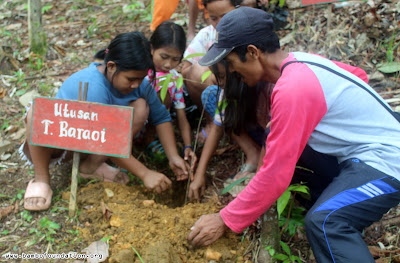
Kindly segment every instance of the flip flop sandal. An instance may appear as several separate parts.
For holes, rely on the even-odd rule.
[[[32,211],[38,211],[47,210],[50,206],[53,192],[49,185],[45,183],[41,182],[34,182],[34,178],[30,180],[26,189],[24,197],[24,209]],[[45,199],[45,203],[41,206],[35,205],[29,205],[25,200],[29,198],[41,198]]]
[[[257,169],[257,165],[250,164],[246,164],[246,163],[242,165],[240,169],[237,173],[230,176],[229,178],[233,180],[236,176],[242,174],[246,172],[255,173]]]
[[[126,185],[129,181],[129,176],[125,173],[116,168],[113,167],[104,162],[91,174],[81,173],[80,172],[80,176],[86,179],[98,179],[105,182],[109,182],[118,183]],[[108,174],[107,177],[104,173],[104,170],[108,170]]]
[[[158,141],[160,140],[156,140],[152,142],[146,147],[146,150],[150,153],[156,154],[160,153],[164,153],[164,150],[162,144]]]
[[[228,192],[229,193],[234,197],[236,197],[247,185],[255,175],[255,173],[254,172],[250,172],[247,176],[246,174],[247,178],[244,181],[233,186]],[[226,188],[235,182],[236,181],[231,178],[228,178],[224,183],[224,188]]]

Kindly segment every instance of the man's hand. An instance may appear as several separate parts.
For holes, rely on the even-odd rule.
[[[191,229],[192,230],[188,236],[188,241],[194,246],[205,246],[209,245],[221,237],[225,231],[226,231],[227,227],[218,212],[214,214],[210,214],[201,216],[200,218],[194,225]]]

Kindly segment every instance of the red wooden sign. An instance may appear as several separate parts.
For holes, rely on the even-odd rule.
[[[132,139],[132,130],[133,108],[129,107],[109,105],[90,102],[44,98],[35,98],[33,104],[33,119],[31,129],[31,136],[30,140],[31,144],[74,151],[127,158],[131,155]]]
[[[301,5],[303,6],[315,4],[324,3],[336,2],[341,1],[345,1],[343,0],[301,0]]]

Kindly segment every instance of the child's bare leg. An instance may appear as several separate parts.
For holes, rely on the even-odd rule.
[[[237,142],[239,146],[246,156],[246,159],[245,164],[253,166],[256,168],[258,164],[260,155],[261,148],[247,133],[243,132],[238,136],[232,133],[232,138]],[[236,175],[235,178],[236,180],[241,178],[247,175],[250,172],[244,172]],[[255,168],[254,171],[252,172],[255,172]]]
[[[129,158],[123,158],[111,157],[110,159],[116,164],[120,167],[126,169],[133,174],[138,177],[143,181],[146,188],[157,191],[159,193],[171,187],[171,182],[166,176],[161,173],[156,172],[149,169],[135,158],[132,154]],[[149,112],[149,108],[146,101],[143,99],[139,99],[129,104],[135,108],[134,112],[133,123],[133,137],[140,131],[148,118]]]
[[[27,139],[26,143],[28,147],[26,149],[30,152],[26,155],[29,156],[34,166],[34,173],[35,175],[34,182],[44,183],[50,185],[49,163],[53,152],[55,152],[55,149],[46,147],[37,146],[29,144],[29,140]],[[28,206],[35,206],[42,207],[46,202],[45,198],[41,197],[31,197],[24,200]],[[26,124],[27,129],[26,130],[26,138],[30,138],[30,131],[32,116],[32,111],[30,110],[27,115]],[[46,197],[46,192],[42,194]]]
[[[82,177],[87,178],[97,178],[101,180],[122,183],[126,184],[129,180],[125,174],[119,173],[119,169],[110,166],[104,163],[109,157],[99,155],[95,155],[91,154],[81,161],[80,168],[80,172]],[[133,134],[138,133],[143,126],[147,118],[149,110],[146,101],[143,99],[139,99],[136,101],[131,103],[130,107],[131,106],[135,108],[133,116]],[[142,117],[143,114],[146,117]]]
[[[195,36],[195,27],[199,11],[198,5],[196,0],[189,0],[189,19],[187,35],[187,40],[188,42],[192,41]]]
[[[201,66],[196,63],[184,69],[182,73],[183,77],[186,81],[185,82],[189,95],[192,100],[200,110],[203,108],[201,100],[201,95],[205,88],[211,85],[215,85],[216,81],[215,77],[212,73],[203,83],[202,80],[202,76],[205,72],[209,71],[209,68]]]
[[[94,173],[99,166],[104,162],[106,161],[108,157],[99,155],[89,154],[86,159],[81,160],[80,167],[80,172],[86,174],[90,174]]]

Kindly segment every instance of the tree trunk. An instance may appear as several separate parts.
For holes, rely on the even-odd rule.
[[[277,251],[281,250],[280,249],[280,243],[279,245],[280,237],[279,224],[277,211],[276,207],[276,203],[262,215],[261,220],[261,234],[260,238],[261,242],[261,248],[257,260],[258,263],[263,263],[278,262],[270,256],[269,252],[265,248],[269,246]]]
[[[41,55],[45,55],[47,51],[46,36],[42,25],[41,6],[41,0],[28,0],[28,25],[29,31],[30,47],[31,51],[37,54]]]

